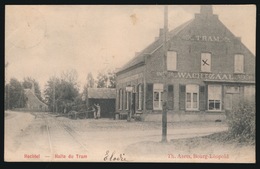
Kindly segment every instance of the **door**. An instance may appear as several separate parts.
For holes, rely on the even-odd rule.
[[[236,94],[232,93],[234,94],[227,93],[225,96],[225,109],[228,110],[232,110],[236,109],[239,105],[240,99],[239,94]]]
[[[198,110],[199,107],[198,103],[199,97],[198,92],[199,94],[199,89],[198,85],[186,85],[186,110]]]

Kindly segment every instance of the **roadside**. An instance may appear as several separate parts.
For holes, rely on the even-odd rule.
[[[243,143],[239,143],[234,140],[230,141],[224,141],[221,137],[228,133],[225,131],[209,135],[190,138],[176,139],[172,139],[167,143],[163,143],[152,141],[139,142],[134,144],[129,145],[125,150],[134,161],[139,161],[142,156],[141,161],[156,162],[197,162],[201,162],[206,163],[210,162],[219,163],[255,163],[255,145],[247,144]]]
[[[5,123],[4,132],[4,137],[5,155],[5,159],[10,159],[14,157],[16,150],[20,147],[21,143],[22,145],[21,138],[26,132],[26,130],[35,117],[29,113],[23,112],[5,111],[5,116],[4,125]]]
[[[218,139],[213,139],[218,137],[211,138],[210,134],[227,131],[227,124],[223,122],[168,122],[168,143],[164,144],[160,143],[161,139],[161,122],[140,122],[136,121],[128,122],[125,120],[101,119],[83,119],[73,120],[65,117],[44,113],[7,112],[8,116],[5,116],[5,158],[14,159],[18,152],[23,155],[23,153],[42,153],[41,156],[48,155],[49,149],[46,128],[46,117],[49,122],[48,126],[52,135],[51,139],[53,147],[57,149],[56,153],[71,152],[80,152],[79,146],[74,142],[77,140],[88,149],[88,157],[85,161],[103,161],[106,151],[115,152],[115,155],[125,154],[125,156],[130,163],[132,161],[141,162],[145,161],[150,162],[238,162],[254,162],[254,146],[243,145],[239,145],[233,142],[224,142]],[[204,155],[213,154],[219,156],[224,154],[228,154],[229,158],[224,158],[220,159],[216,158],[190,158],[193,154]],[[69,129],[72,137],[63,129]],[[77,136],[76,140],[72,140]],[[179,155],[184,157],[178,157]]]

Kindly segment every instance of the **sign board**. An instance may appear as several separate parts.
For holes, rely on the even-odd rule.
[[[240,74],[222,73],[208,73],[190,72],[168,72],[167,76],[168,78],[181,79],[196,79],[213,80],[225,80],[230,81],[234,80],[249,81],[253,81],[255,80],[255,76],[252,74]],[[156,75],[159,76],[163,76],[163,72],[156,72]]]
[[[228,37],[212,36],[214,35],[210,36],[200,35],[195,35],[189,36],[191,35],[186,35],[182,37],[182,39],[192,41],[197,41],[212,42],[231,42],[231,41]]]
[[[126,88],[126,92],[132,92],[133,91],[133,87],[131,86],[127,86]]]

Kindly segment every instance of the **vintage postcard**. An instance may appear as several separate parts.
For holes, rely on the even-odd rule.
[[[5,76],[4,161],[9,162],[128,162],[213,163],[255,163],[255,67],[256,5],[250,5],[55,5],[5,5]]]

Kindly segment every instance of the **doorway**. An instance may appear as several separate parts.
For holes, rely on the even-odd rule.
[[[239,106],[240,102],[240,92],[241,90],[239,86],[235,85],[229,85],[225,86],[225,91],[224,104],[225,110],[233,110]]]

